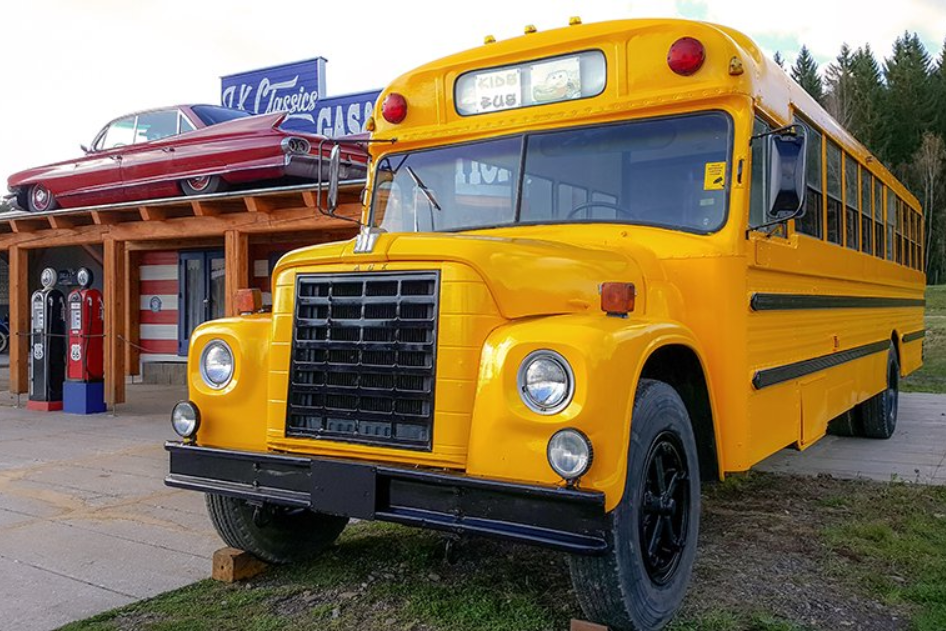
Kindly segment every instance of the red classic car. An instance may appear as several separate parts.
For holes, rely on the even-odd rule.
[[[212,105],[182,105],[135,113],[113,120],[98,133],[84,157],[19,172],[8,178],[9,196],[20,209],[39,212],[65,207],[105,204],[175,196],[206,194],[223,191],[233,185],[264,180],[318,179],[323,157],[327,159],[331,146],[324,137],[280,129],[285,113],[252,116],[245,112]],[[343,175],[351,179],[363,177],[366,171],[367,155],[347,145],[342,150]]]

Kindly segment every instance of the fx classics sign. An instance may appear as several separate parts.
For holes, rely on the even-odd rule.
[[[325,58],[318,57],[313,59],[225,76],[221,78],[221,105],[258,114],[285,111],[290,112],[282,127],[286,129],[315,133],[331,137],[364,132],[364,126],[373,109],[379,90],[329,97],[325,97]]]

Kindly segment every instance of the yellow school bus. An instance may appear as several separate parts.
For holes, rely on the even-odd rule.
[[[898,380],[921,366],[924,295],[923,221],[918,201],[863,147],[745,36],[726,27],[683,20],[631,20],[586,25],[574,18],[569,25],[485,45],[416,68],[388,85],[370,123],[371,166],[358,239],[295,250],[275,268],[273,311],[209,322],[192,335],[189,359],[190,400],[175,406],[171,421],[183,440],[170,444],[169,485],[206,492],[210,515],[223,540],[273,562],[285,562],[317,553],[336,540],[349,518],[372,519],[550,547],[567,553],[578,600],[589,618],[617,629],[658,629],[669,621],[683,598],[695,556],[700,514],[700,482],[743,471],[784,447],[807,448],[829,430],[886,439],[896,428]],[[328,205],[338,188],[334,168]]]

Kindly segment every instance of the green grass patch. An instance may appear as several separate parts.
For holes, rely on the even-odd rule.
[[[912,626],[918,631],[941,631],[946,628],[946,488],[901,484],[873,486],[874,493],[856,495],[846,505],[848,513],[844,521],[826,528],[824,532],[827,543],[840,557],[839,572],[873,596],[894,604],[903,603],[916,609]]]
[[[909,392],[923,392],[946,393],[946,285],[927,287],[926,296],[926,315],[925,320],[926,336],[923,342],[924,354],[924,362],[923,367],[902,382],[902,390]]]

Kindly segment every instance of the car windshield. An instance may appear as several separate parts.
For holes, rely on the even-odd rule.
[[[589,222],[614,222],[652,225],[703,233],[717,230],[725,223],[729,189],[732,128],[728,115],[712,112],[699,114],[538,133],[387,156],[378,161],[372,209],[372,224],[390,232],[447,231],[521,224]]]
[[[251,113],[241,110],[226,108],[221,106],[203,105],[194,105],[191,109],[201,120],[204,124],[208,126],[240,118],[251,116]]]

